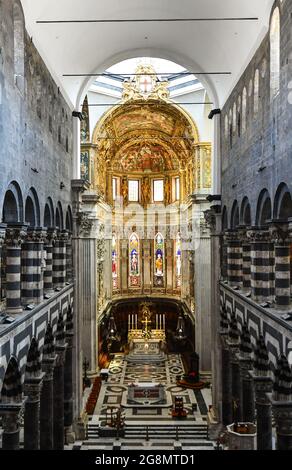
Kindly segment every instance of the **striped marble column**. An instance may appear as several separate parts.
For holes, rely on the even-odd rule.
[[[29,227],[27,231],[27,236],[25,241],[22,246],[22,258],[21,263],[22,267],[21,280],[21,297],[23,305],[34,304],[38,304],[42,302],[43,298],[43,284],[42,261],[43,247],[44,233],[42,228],[33,228]]]
[[[258,340],[254,356],[255,358],[253,367],[254,367],[250,374],[253,380],[255,393],[256,421],[257,421],[257,450],[272,450],[272,419],[271,404],[267,395],[271,392],[273,385],[270,369],[268,353],[263,336],[260,336]]]
[[[255,416],[255,399],[254,392],[253,381],[249,373],[253,368],[253,364],[252,355],[253,351],[250,334],[246,323],[243,323],[240,339],[239,366],[240,368],[241,392],[240,400],[241,404],[242,414],[242,420],[245,422],[254,422]]]
[[[66,243],[66,282],[71,282],[73,277],[73,273],[72,268],[73,268],[72,264],[73,260],[72,255],[72,239],[70,234],[68,234],[68,239]]]
[[[275,301],[278,306],[283,308],[290,306],[290,294],[291,296],[290,288],[291,281],[290,264],[290,242],[287,222],[279,220],[274,220],[270,227],[271,240],[274,242],[275,264]]]
[[[247,291],[250,290],[251,286],[251,246],[250,241],[246,235],[246,231],[243,237],[242,247],[243,253],[243,289]]]
[[[65,327],[62,315],[60,313],[57,327],[56,338],[56,343],[55,350],[57,355],[54,373],[54,383],[53,388],[54,392],[53,405],[53,450],[64,450],[64,411],[65,413],[64,404],[64,369],[66,350],[67,345],[65,341]]]
[[[242,256],[242,244],[239,233],[235,231],[230,230],[226,232],[227,254],[227,269],[228,281],[229,285],[234,286],[242,286],[242,265],[243,261]]]
[[[257,301],[265,301],[270,300],[273,293],[272,283],[274,274],[273,271],[274,260],[272,254],[273,245],[271,245],[269,231],[254,227],[247,233],[251,241],[251,287],[253,299]]]
[[[5,238],[6,246],[6,297],[7,313],[14,314],[22,313],[21,298],[21,246],[26,234],[26,226],[20,223],[16,223],[14,224],[9,224],[6,230],[6,240]]]
[[[53,282],[54,288],[61,288],[65,287],[66,277],[66,244],[68,237],[67,231],[63,231],[58,233],[57,238],[54,245],[53,252]]]
[[[56,238],[56,234],[57,234],[56,230],[52,228],[48,228],[46,234],[44,246],[45,254],[45,259],[44,282],[44,295],[52,295],[54,291],[53,286],[53,245]]]
[[[3,250],[2,252],[4,241],[5,243],[5,238],[6,224],[0,224],[0,299],[2,295],[2,266]]]
[[[53,407],[54,403],[53,398],[53,382],[55,362],[57,357],[55,353],[54,338],[51,326],[49,325],[46,333],[43,351],[43,359],[42,364],[45,374],[41,393],[40,406],[40,450],[53,450]]]

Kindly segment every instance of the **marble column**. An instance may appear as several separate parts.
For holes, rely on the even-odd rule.
[[[232,380],[231,373],[230,352],[228,346],[223,344],[222,349],[222,423],[226,426],[232,423]]]
[[[66,244],[68,237],[67,231],[63,230],[64,231],[59,232],[56,239],[53,250],[53,283],[55,288],[61,288],[65,287],[66,273]]]
[[[56,238],[57,231],[53,228],[48,228],[47,231],[45,240],[44,249],[46,252],[46,265],[44,273],[44,294],[49,296],[54,293],[53,284],[53,245]]]
[[[24,392],[27,397],[25,405],[24,424],[24,450],[38,450],[40,447],[40,397],[42,385],[44,375],[43,373],[37,377],[32,377],[27,380],[24,387]]]
[[[34,228],[28,227],[26,239],[22,246],[22,252],[21,254],[22,258],[21,265],[22,263],[21,284],[21,296],[23,305],[34,304],[38,304],[42,302],[43,298],[43,287],[42,264],[43,242],[44,233],[41,228]]]
[[[271,247],[269,231],[254,227],[248,231],[248,236],[251,241],[251,288],[253,301],[266,301],[271,299],[271,285],[273,266],[273,260],[271,257]]]
[[[227,256],[228,262],[227,260],[228,281],[229,285],[234,286],[242,286],[242,266],[243,262],[242,251],[242,246],[238,231],[230,230],[226,232],[227,252]]]
[[[274,419],[276,423],[276,446],[277,450],[287,451],[292,450],[292,371],[287,359],[285,356],[281,356],[278,364],[273,394],[270,394]]]
[[[267,349],[265,343],[264,338],[260,335],[255,353],[254,369],[250,373],[253,380],[255,393],[256,418],[257,428],[257,450],[272,450],[272,416],[271,403],[267,395],[272,391],[273,383],[270,375],[271,373],[269,367],[269,359]]]
[[[6,240],[5,238],[6,246],[6,293],[7,313],[12,314],[17,314],[22,312],[21,299],[21,245],[26,234],[26,226],[20,223],[13,224],[9,224],[6,230]]]
[[[72,427],[73,423],[73,342],[74,330],[72,310],[70,306],[67,312],[66,327],[66,340],[67,346],[65,358],[64,377],[64,416],[65,436],[66,444],[74,442],[74,435]]]
[[[57,345],[55,349],[57,357],[54,371],[53,398],[53,450],[64,450],[64,365],[65,361],[66,345]]]
[[[40,450],[53,450],[53,383],[54,369],[56,360],[56,356],[52,355],[51,357],[45,357],[43,360],[43,370],[45,373],[41,392],[40,405]]]
[[[2,296],[2,253],[3,245],[5,241],[5,236],[6,224],[0,224],[0,300]]]
[[[240,400],[242,413],[242,422],[254,422],[255,418],[255,405],[254,407],[255,399],[254,394],[253,381],[249,373],[253,369],[252,353],[253,349],[252,348],[250,336],[247,325],[244,323],[242,330],[240,344],[240,351],[238,356],[240,372],[241,390]]]
[[[290,240],[289,236],[288,225],[286,222],[274,221],[270,227],[271,240],[273,241],[275,254],[275,299],[276,305],[280,308],[288,308],[290,304],[291,277],[290,270]]]
[[[243,234],[242,248],[243,256],[243,289],[248,292],[251,288],[251,245],[249,240],[246,236],[246,230]]]
[[[242,412],[240,400],[241,394],[241,390],[240,373],[238,357],[240,343],[239,340],[239,333],[236,316],[235,312],[232,312],[230,322],[228,337],[226,341],[228,347],[230,352],[231,378],[231,388],[232,410],[232,422],[239,421],[241,420]]]
[[[72,261],[72,243],[71,234],[69,234],[66,243],[66,282],[71,282],[73,278]]]
[[[2,450],[9,450],[7,451],[15,450],[19,450],[20,424],[20,414],[25,402],[0,403],[0,416],[2,416],[2,427],[3,431],[2,436]]]

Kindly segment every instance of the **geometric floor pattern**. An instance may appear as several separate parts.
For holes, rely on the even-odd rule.
[[[174,396],[178,395],[183,397],[184,407],[193,421],[205,423],[208,407],[211,403],[211,396],[209,388],[195,392],[189,389],[184,389],[176,385],[177,376],[185,374],[180,356],[176,354],[169,354],[166,361],[153,364],[140,364],[127,362],[126,357],[122,354],[116,354],[111,362],[109,366],[109,376],[108,381],[103,383],[100,394],[94,414],[93,421],[96,422],[102,420],[105,416],[108,405],[120,405],[123,392],[127,390],[127,385],[136,382],[152,382],[164,384],[166,389],[170,394],[174,403]],[[132,421],[153,419],[153,417],[158,416],[160,421],[164,421],[170,419],[170,410],[162,408],[126,408],[126,421]],[[197,409],[195,412],[193,404],[197,404]]]
[[[107,382],[103,381],[98,400],[93,416],[89,418],[90,438],[85,441],[76,442],[72,448],[76,450],[112,450],[120,446],[121,450],[146,448],[151,449],[188,450],[213,450],[213,443],[204,437],[207,429],[207,414],[208,408],[211,403],[211,389],[206,389],[195,391],[182,388],[176,385],[177,377],[184,374],[183,364],[179,355],[175,354],[169,354],[165,361],[153,364],[127,362],[127,357],[122,354],[116,354],[109,365],[109,377]],[[104,420],[108,406],[121,404],[123,392],[127,390],[128,385],[135,382],[146,383],[152,382],[164,384],[174,403],[174,397],[178,395],[183,397],[184,407],[188,413],[187,419],[182,421],[173,419],[171,415],[171,408],[145,407],[124,408],[125,414],[125,421],[127,433],[133,433],[131,438],[126,436],[118,440],[98,437],[95,431]],[[153,430],[155,436],[145,440],[145,429]],[[180,428],[180,434],[179,439],[172,433]]]

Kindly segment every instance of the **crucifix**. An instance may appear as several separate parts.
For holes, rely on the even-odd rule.
[[[140,88],[142,92],[143,93],[147,93],[151,92],[152,86],[152,81],[151,77],[149,77],[145,75],[146,76],[142,76],[140,80]]]

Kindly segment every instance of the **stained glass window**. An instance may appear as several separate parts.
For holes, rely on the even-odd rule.
[[[112,239],[112,274],[113,290],[117,289],[118,287],[118,245],[117,238],[115,234],[113,234]]]
[[[177,238],[175,244],[175,249],[176,273],[176,287],[179,288],[181,287],[181,243],[181,237],[179,233],[177,236]]]
[[[154,277],[155,283],[153,283],[157,286],[163,286],[164,282],[163,280],[164,278],[164,239],[161,233],[158,233],[155,238],[154,255],[155,259],[154,260]]]
[[[136,287],[140,285],[140,261],[139,254],[140,246],[138,234],[134,233],[130,236],[129,243],[129,271],[130,283],[130,287]]]

